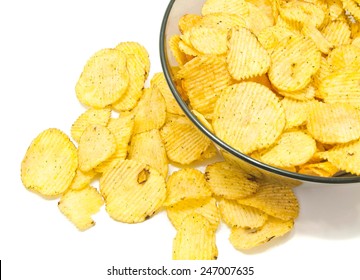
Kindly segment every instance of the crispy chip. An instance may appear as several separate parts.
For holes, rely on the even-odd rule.
[[[165,146],[168,158],[172,161],[177,163],[184,164],[189,164],[201,158],[201,156],[207,149],[210,145],[211,141],[201,132],[192,124],[188,118],[179,116],[180,117],[174,117],[167,121],[165,125],[161,128],[160,133]]]
[[[190,168],[186,168],[173,172],[169,177],[167,181],[167,196],[163,206],[168,206],[173,205],[177,203],[186,199],[202,199],[206,198],[211,197],[211,192],[208,186],[203,173],[196,169]]]
[[[157,170],[160,174],[166,178],[168,173],[168,162],[166,153],[165,148],[160,135],[159,130],[155,129],[134,135],[132,139],[128,158],[147,164]]]
[[[274,26],[270,26],[263,29],[261,31],[258,35],[257,33],[257,38],[263,47],[271,53],[272,50],[278,45],[280,41],[288,37],[295,35],[295,33],[291,30],[285,27],[276,25]]]
[[[331,51],[327,58],[330,68],[332,72],[336,72],[340,70],[346,69],[350,67],[354,69],[354,71],[358,70],[359,73],[360,69],[360,48],[356,47],[352,45],[341,45]]]
[[[189,39],[192,46],[198,51],[203,54],[209,54],[220,55],[226,53],[227,49],[227,30],[209,27],[198,26],[200,27],[195,27],[190,30]]]
[[[343,7],[358,21],[360,21],[360,9],[358,1],[350,0],[342,0],[343,4]]]
[[[317,90],[312,82],[305,87],[305,88],[295,91],[284,91],[278,90],[277,92],[281,95],[285,97],[286,97],[301,101],[309,101],[313,100],[316,95]]]
[[[95,223],[91,217],[91,216],[99,211],[104,202],[103,201],[102,197],[96,189],[90,186],[86,186],[86,187],[80,190],[70,190],[63,194],[58,204],[58,207],[63,214],[80,230],[82,231],[86,230],[95,225]]]
[[[243,153],[250,153],[258,149],[265,148],[273,144],[283,131],[285,124],[285,113],[276,95],[265,86],[252,82],[244,82],[229,87],[223,93],[218,100],[214,111],[213,126],[217,136],[231,146]]]
[[[241,16],[245,16],[248,14],[249,10],[246,1],[242,0],[206,0],[202,7],[202,15],[204,16],[208,14],[223,12],[226,13],[233,14]]]
[[[345,143],[360,138],[360,114],[355,108],[347,104],[329,104],[317,102],[314,102],[310,108],[307,129],[309,132],[316,140],[326,144]]]
[[[261,7],[259,7],[253,4],[248,2],[247,4],[248,4],[249,13],[245,18],[246,26],[252,33],[256,35],[260,34],[262,30],[274,24],[274,19],[272,15],[271,15],[265,10]]]
[[[178,65],[182,66],[183,65],[188,61],[187,57],[185,53],[180,50],[179,44],[181,40],[180,35],[176,34],[169,39],[169,47]]]
[[[207,166],[205,172],[205,177],[211,190],[216,196],[221,197],[228,199],[237,199],[246,197],[253,194],[258,190],[259,186],[254,177],[244,172],[241,168],[226,161],[222,162],[217,162],[213,164]]]
[[[233,228],[231,232],[229,240],[234,247],[238,250],[247,250],[268,242],[274,238],[282,236],[290,231],[293,227],[294,223],[292,220],[288,221],[284,221],[270,217],[269,218],[262,228],[256,229]]]
[[[192,28],[200,23],[202,19],[202,16],[194,14],[186,14],[182,16],[181,16],[180,20],[179,18],[178,26],[181,33],[183,34],[188,31]]]
[[[100,179],[100,191],[104,198],[106,206],[106,210],[111,217],[115,220],[127,223],[139,223],[149,218],[157,212],[161,208],[166,196],[166,185],[163,176],[154,169],[145,164],[132,160],[121,160],[106,171]]]
[[[332,44],[335,46],[339,46],[343,44],[348,44],[351,42],[350,39],[351,32],[349,27],[346,22],[340,21],[341,20],[337,20],[331,22],[326,26],[323,28],[322,33],[327,40]]]
[[[80,139],[78,149],[79,167],[82,172],[87,172],[94,168],[114,154],[116,150],[116,141],[114,136],[109,129],[103,126],[99,125],[89,125],[85,130]]]
[[[207,219],[201,215],[195,213],[187,216],[183,221],[173,241],[173,254],[172,256],[174,260],[212,260],[217,259],[218,252],[216,244],[216,239],[215,232]]]
[[[270,215],[275,217],[286,221],[290,220],[294,220],[298,216],[299,210],[299,205],[296,197],[293,191],[290,187],[269,182],[263,182],[257,193],[249,197],[238,200],[238,203],[245,205],[251,206],[259,209]]]
[[[246,25],[244,18],[236,14],[225,13],[221,12],[223,13],[214,13],[208,14],[202,17],[201,21],[198,23],[202,26],[211,27],[225,30],[229,30],[233,27],[245,27]]]
[[[320,51],[325,54],[328,54],[333,47],[333,44],[328,41],[324,36],[314,25],[310,24],[307,24],[303,26],[302,30],[302,34],[307,37],[311,38],[312,40]]]
[[[249,30],[245,28],[239,29],[232,29],[229,35],[229,51],[227,55],[228,70],[233,78],[237,80],[245,79],[256,76],[261,75],[267,72],[270,66],[270,58],[266,50],[260,44],[255,36]]]
[[[75,88],[77,97],[82,104],[95,108],[103,108],[117,101],[125,93],[129,83],[129,74],[126,65],[126,56],[121,51],[114,49],[102,49],[94,54],[87,62],[79,79]]]
[[[58,129],[52,128],[43,131],[32,141],[26,152],[21,164],[21,177],[23,185],[28,189],[44,196],[56,196],[65,192],[70,185],[75,175],[78,164],[76,148],[67,135]]]
[[[311,103],[311,101],[301,101],[286,97],[280,101],[281,105],[284,109],[286,118],[286,124],[285,129],[288,129],[300,126],[305,124],[307,120],[308,116],[309,107]]]
[[[239,203],[234,200],[221,199],[219,202],[219,207],[221,215],[222,220],[231,228],[233,227],[252,228],[252,229],[262,227],[268,218],[268,215],[264,213],[264,212],[252,207],[239,204]]]
[[[220,221],[220,213],[215,198],[206,198],[204,199],[186,199],[177,203],[166,208],[167,215],[173,226],[177,229],[179,229],[185,217],[194,213],[199,214],[205,217],[210,223],[212,229],[216,230],[219,225]]]
[[[92,180],[96,177],[97,173],[96,171],[92,170],[91,170],[87,172],[82,172],[79,168],[76,170],[76,174],[69,188],[69,189],[74,190],[80,190],[84,188],[90,184]]]
[[[214,133],[214,131],[211,123],[206,119],[204,115],[203,115],[197,111],[196,110],[192,110],[192,112],[196,117],[210,132]]]

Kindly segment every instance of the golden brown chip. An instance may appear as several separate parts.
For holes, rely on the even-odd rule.
[[[166,185],[163,176],[154,169],[145,164],[132,160],[121,160],[106,171],[100,179],[100,191],[104,198],[106,206],[106,210],[111,217],[115,220],[127,223],[139,223],[153,216],[162,206],[166,196]]]
[[[69,187],[75,176],[76,170],[78,165],[78,161],[76,148],[67,135],[58,129],[52,128],[43,131],[32,141],[26,152],[21,164],[21,177],[23,185],[28,189],[44,196],[56,196],[65,192]]]
[[[206,198],[211,197],[211,192],[208,186],[203,173],[196,169],[190,168],[186,168],[173,172],[169,177],[167,181],[167,196],[163,206],[168,206],[173,205],[177,203],[186,199],[202,199]]]
[[[223,93],[218,100],[214,112],[213,125],[216,135],[225,142],[241,152],[246,153],[250,153],[258,149],[266,148],[273,144],[282,132],[285,126],[285,113],[275,94],[265,86],[252,82],[243,82],[229,87]]]
[[[80,190],[70,190],[63,194],[58,204],[58,207],[63,214],[80,230],[82,231],[86,230],[95,225],[95,223],[91,217],[91,216],[99,211],[104,202],[103,201],[102,197],[96,189],[90,186],[86,186],[86,187]]]
[[[177,203],[166,208],[167,215],[173,226],[177,229],[179,229],[185,217],[194,213],[199,214],[205,217],[210,223],[213,230],[216,230],[219,225],[220,221],[220,213],[218,208],[217,203],[215,198],[206,198],[204,199],[186,199]]]
[[[235,227],[250,228],[252,229],[262,227],[268,218],[268,215],[262,211],[252,207],[239,204],[239,203],[234,200],[221,199],[219,202],[219,208],[221,215],[222,220],[231,228]]]
[[[173,252],[172,256],[174,260],[212,260],[217,259],[218,252],[217,248],[216,243],[215,231],[211,227],[211,225],[207,219],[201,215],[195,213],[187,216],[183,221],[173,241]]]
[[[262,228],[256,229],[233,228],[229,239],[232,245],[238,250],[247,250],[268,242],[274,238],[282,236],[290,231],[293,227],[294,223],[292,220],[288,221],[284,221],[270,217],[269,218]]]
[[[115,102],[125,93],[129,83],[129,74],[126,65],[126,56],[121,51],[114,49],[104,49],[97,52],[88,60],[78,81],[75,88],[77,97],[82,104],[95,108],[103,108]]]
[[[245,197],[254,194],[258,190],[259,186],[254,177],[246,173],[239,167],[228,162],[224,161],[225,162],[218,162],[207,166],[205,172],[205,177],[211,190],[216,196],[221,197],[228,199],[237,199]]]
[[[202,7],[202,15],[204,16],[208,14],[217,13],[221,12],[226,13],[233,14],[241,16],[246,16],[248,13],[248,6],[245,0],[206,0]]]

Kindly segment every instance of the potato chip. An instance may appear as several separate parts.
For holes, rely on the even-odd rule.
[[[212,143],[211,143],[207,149],[202,153],[200,158],[199,161],[202,162],[206,160],[212,159],[217,156],[218,156],[218,150],[216,146]]]
[[[317,102],[312,104],[311,110],[309,112],[309,116],[307,125],[307,129],[309,132],[316,140],[326,144],[345,143],[360,138],[360,117],[359,113],[355,108],[348,104],[329,104]]]
[[[129,83],[129,74],[126,65],[126,56],[121,51],[114,49],[102,49],[94,54],[87,62],[79,79],[75,87],[77,98],[83,104],[95,108],[103,108],[117,101],[125,93]]]
[[[152,167],[157,170],[160,174],[166,178],[168,173],[168,162],[166,153],[165,148],[160,135],[159,130],[155,129],[134,135],[131,141],[130,149],[128,158],[144,163]]]
[[[166,208],[167,215],[173,226],[177,229],[179,229],[182,223],[186,216],[196,213],[201,215],[205,217],[209,222],[213,230],[216,230],[219,225],[220,221],[220,213],[218,208],[217,203],[215,198],[209,198],[211,197],[203,199],[186,199],[177,203]]]
[[[229,87],[223,93],[218,100],[214,112],[213,125],[216,135],[225,142],[241,152],[248,154],[258,149],[266,148],[273,144],[282,132],[285,126],[285,113],[275,94],[265,86],[251,82],[244,82]]]
[[[249,2],[247,3],[248,5],[249,13],[245,18],[246,26],[253,34],[258,35],[264,29],[274,24],[274,20],[273,16],[268,14],[262,7],[259,7]]]
[[[272,63],[268,72],[269,78],[273,86],[282,91],[296,91],[305,88],[310,82],[312,77],[318,70],[320,66],[320,62],[321,54],[311,39],[299,36],[292,36],[284,39],[277,45],[271,55],[271,59]]]
[[[358,48],[352,45],[341,45],[331,51],[327,58],[330,68],[332,72],[336,72],[340,70],[345,70],[350,67],[354,69],[354,71],[359,70],[360,68],[360,48]]]
[[[70,190],[63,194],[58,204],[58,207],[63,214],[80,230],[82,231],[86,230],[95,225],[95,223],[91,217],[91,215],[96,214],[104,203],[102,197],[96,189],[90,186],[86,186],[86,187],[80,190]]]
[[[268,242],[274,238],[282,236],[289,232],[293,227],[294,223],[292,220],[288,221],[284,221],[270,217],[269,217],[268,221],[264,224],[264,226],[258,229],[248,229],[237,227],[239,228],[232,228],[229,240],[234,247],[238,250],[247,250]]]
[[[180,51],[184,53],[187,57],[187,59],[188,61],[192,60],[188,58],[190,56],[191,58],[202,55],[201,54],[201,52],[197,51],[191,44],[187,43],[182,39],[178,43]]]
[[[336,20],[343,12],[343,7],[342,0],[327,0],[326,3],[328,7],[327,6],[328,13],[329,18],[330,16],[330,20]]]
[[[358,48],[360,48],[360,37],[356,37],[358,38],[354,38],[352,41],[352,45]]]
[[[236,200],[241,204],[254,207],[259,209],[270,215],[275,217],[286,221],[293,220],[298,217],[299,211],[299,205],[296,197],[293,191],[290,187],[269,182],[261,182],[261,186],[257,192],[253,195],[248,197]]]
[[[180,35],[176,34],[169,39],[169,47],[178,65],[182,66],[183,65],[188,61],[187,57],[185,53],[180,50],[179,44],[181,40]]]
[[[313,176],[330,177],[334,176],[339,170],[336,166],[331,163],[327,161],[324,162],[312,163],[301,166],[298,172],[302,174]]]
[[[160,134],[164,143],[168,158],[172,161],[176,163],[185,164],[189,164],[201,158],[202,155],[207,149],[210,145],[211,141],[200,131],[193,125],[189,119],[185,117],[179,116],[170,119],[160,130]]]
[[[76,170],[76,174],[69,188],[69,189],[74,190],[80,190],[84,188],[90,184],[92,180],[96,177],[97,173],[96,171],[92,170],[91,170],[87,172],[82,172],[79,168]]]
[[[205,177],[211,190],[216,196],[221,197],[228,199],[237,199],[241,198],[246,197],[253,194],[258,190],[259,186],[254,177],[244,172],[241,168],[226,161],[222,162],[218,162],[211,164],[206,167],[205,173]]]
[[[307,120],[308,116],[308,112],[311,101],[301,101],[294,99],[285,97],[285,98],[280,101],[281,105],[284,109],[286,118],[286,124],[285,129],[288,129],[301,126],[305,124]]]
[[[232,29],[229,34],[229,50],[227,56],[228,69],[232,77],[237,80],[245,79],[256,76],[261,75],[267,72],[270,66],[270,58],[267,52],[261,45],[255,36],[249,30],[245,28],[239,29]]]
[[[58,129],[52,128],[43,131],[32,141],[26,152],[21,164],[21,179],[24,186],[28,189],[44,196],[56,196],[65,192],[69,187],[75,176],[76,170],[78,165],[78,161],[76,148],[67,135]]]
[[[265,49],[269,51],[269,53],[278,45],[280,41],[288,37],[295,35],[295,33],[291,30],[287,28],[282,26],[274,25],[275,26],[270,26],[265,28],[261,30],[261,32],[257,34],[257,38],[258,40]]]
[[[198,26],[200,27],[195,27],[190,30],[189,39],[192,46],[198,51],[203,54],[209,54],[220,55],[226,53],[227,49],[227,30],[209,27]]]
[[[207,128],[210,132],[214,133],[214,131],[212,125],[202,114],[195,110],[191,110],[192,112],[201,123],[203,126]]]
[[[78,151],[79,167],[81,171],[85,172],[89,171],[94,168],[107,159],[116,151],[116,141],[114,136],[109,129],[103,126],[99,125],[91,125],[86,128],[81,137],[79,142]]]
[[[231,14],[235,14],[241,16],[245,16],[248,14],[249,10],[246,1],[242,0],[206,0],[202,7],[201,11],[203,16],[209,14],[222,12]]]
[[[195,213],[187,216],[183,221],[173,241],[173,252],[172,256],[174,260],[212,260],[217,259],[218,252],[216,244],[216,240],[215,231],[211,227],[211,225],[207,219],[201,215]]]
[[[100,191],[104,198],[106,206],[106,210],[111,217],[115,220],[126,223],[139,223],[153,216],[162,206],[166,196],[166,185],[163,176],[154,169],[145,164],[132,160],[121,160],[106,171],[100,179]]]
[[[234,27],[245,27],[246,25],[244,18],[236,14],[225,13],[221,12],[223,13],[214,13],[208,14],[202,17],[201,21],[199,23],[201,26],[210,27],[216,28],[224,30],[229,30]]]
[[[331,74],[331,71],[330,66],[326,58],[322,56],[321,59],[320,63],[320,67],[313,77],[313,85],[318,89],[321,83],[323,79]],[[315,92],[315,96],[320,99],[323,99],[324,97],[320,91],[318,90]]]
[[[349,143],[336,145],[335,147],[327,151],[319,153],[319,156],[327,160],[339,169],[353,174],[360,175],[360,141],[356,140]]]
[[[203,173],[196,169],[190,168],[185,168],[174,172],[170,175],[166,183],[167,187],[167,196],[163,206],[168,206],[173,205],[177,203],[186,199],[202,199],[206,198],[211,197],[211,192],[208,186]]]
[[[360,9],[358,1],[350,0],[342,0],[344,9],[345,9],[358,21],[360,21]]]
[[[316,95],[317,90],[314,85],[313,82],[310,82],[305,88],[295,91],[287,91],[277,90],[277,93],[285,97],[301,101],[309,101],[313,100]]]
[[[179,20],[178,25],[180,32],[183,34],[188,31],[195,26],[196,26],[201,22],[202,18],[202,16],[194,14],[186,14],[182,16],[181,16]]]
[[[264,212],[252,207],[239,204],[234,200],[221,199],[219,202],[219,208],[221,215],[222,220],[231,228],[236,227],[249,228],[253,228],[251,229],[262,227],[265,223],[268,218],[268,215],[264,213]]]
[[[349,27],[346,22],[340,21],[341,20],[337,20],[331,22],[326,26],[322,29],[322,33],[327,40],[332,44],[335,46],[339,46],[343,44],[348,44],[351,42],[350,39],[351,32]]]
[[[305,164],[306,162],[310,160],[316,151],[316,143],[314,139],[310,136],[303,132],[300,131],[284,132],[277,141],[275,145],[261,152],[260,154],[261,161],[267,164],[283,168],[288,168],[293,166]]]
[[[333,44],[328,41],[324,36],[314,25],[310,24],[304,24],[303,28],[302,29],[302,34],[307,37],[311,38],[311,39],[322,53],[327,54],[330,52],[333,47]]]

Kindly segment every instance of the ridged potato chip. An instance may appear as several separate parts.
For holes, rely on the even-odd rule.
[[[301,126],[305,124],[307,122],[309,107],[311,103],[311,101],[302,101],[286,97],[280,101],[281,104],[284,109],[286,118],[286,124],[285,129],[288,129]]]
[[[249,11],[248,15],[245,18],[246,26],[252,33],[256,35],[260,34],[262,30],[274,24],[274,19],[272,15],[271,15],[265,10],[261,7],[259,7],[249,2],[247,2],[247,4]]]
[[[285,221],[293,220],[298,217],[299,211],[299,205],[296,197],[293,191],[290,187],[269,182],[262,182],[261,186],[257,192],[253,195],[242,199],[237,200],[240,204],[254,207],[259,209],[270,215]]]
[[[282,26],[274,25],[275,26],[270,26],[263,29],[261,31],[257,36],[258,41],[260,42],[263,47],[271,53],[272,50],[278,45],[280,41],[288,37],[295,35],[295,33],[291,30],[287,28]]]
[[[116,150],[116,141],[114,136],[109,129],[103,126],[99,125],[89,125],[85,130],[82,135],[79,142],[78,151],[79,167],[81,171],[86,172],[91,170],[110,157]]]
[[[334,46],[334,45],[327,40],[324,36],[314,25],[310,24],[304,24],[303,28],[302,29],[302,34],[307,37],[312,39],[312,40],[320,51],[325,54],[328,54]]]
[[[137,134],[132,137],[129,152],[128,159],[133,159],[139,162],[145,163],[158,171],[166,179],[168,172],[168,162],[165,148],[160,135],[159,130],[154,129],[149,131]]]
[[[100,179],[100,191],[104,198],[107,212],[114,220],[126,223],[139,223],[149,218],[161,209],[166,197],[166,185],[163,176],[154,169],[145,164],[132,160],[121,160],[106,171]]]
[[[344,9],[345,9],[358,21],[360,21],[360,9],[358,1],[350,0],[342,0],[343,5]]]
[[[234,247],[238,250],[247,250],[268,242],[274,238],[282,236],[289,232],[293,228],[294,222],[292,221],[284,221],[270,217],[264,225],[264,226],[258,229],[248,229],[237,227],[232,229],[229,240]]]
[[[295,100],[304,101],[309,101],[313,100],[316,95],[317,90],[312,82],[310,82],[305,88],[295,91],[284,91],[278,90],[277,93],[285,97],[287,97]]]
[[[217,202],[215,198],[209,198],[211,197],[203,199],[186,199],[177,203],[166,208],[167,215],[173,226],[177,229],[179,229],[185,217],[194,213],[199,214],[205,217],[209,222],[213,230],[216,230],[219,225],[220,221],[220,214],[219,210],[217,206]]]
[[[335,46],[339,46],[344,44],[348,44],[352,41],[350,39],[351,33],[350,29],[346,22],[340,21],[341,20],[337,20],[331,22],[326,26],[322,29],[322,33],[327,40],[332,44]]]
[[[181,16],[179,20],[178,25],[180,32],[183,34],[195,26],[196,26],[201,22],[202,18],[202,16],[194,14],[186,14],[182,16]]]
[[[256,76],[261,75],[267,72],[270,66],[270,57],[265,49],[261,45],[258,41],[255,35],[252,34],[248,29],[244,28],[238,29],[232,29],[229,34],[229,50],[227,55],[227,59],[228,69],[231,75],[234,79],[239,80],[245,79]]]
[[[249,228],[253,229],[262,227],[268,219],[268,215],[262,211],[252,207],[239,204],[237,201],[233,200],[221,199],[219,202],[219,208],[221,215],[222,220],[231,228],[236,227]]]
[[[191,44],[195,49],[203,54],[209,54],[220,55],[226,53],[227,49],[227,30],[217,28],[198,26],[200,27],[195,27],[190,30],[190,35],[189,39]]]
[[[202,155],[207,149],[210,145],[211,141],[191,123],[189,119],[185,117],[179,116],[178,117],[174,117],[167,121],[165,125],[160,129],[160,134],[164,143],[168,158],[172,161],[176,163],[185,164],[189,164],[195,161],[200,159]]]
[[[95,223],[91,217],[91,215],[96,214],[104,203],[102,197],[95,187],[87,186],[80,190],[70,190],[65,192],[58,203],[58,208],[78,229],[82,231],[86,230],[95,225]]]
[[[246,1],[242,0],[206,0],[202,7],[201,11],[203,16],[210,14],[222,12],[225,13],[234,14],[242,16],[246,16],[248,13],[248,7]]]
[[[253,176],[246,173],[241,168],[226,161],[222,162],[218,162],[211,164],[206,167],[205,173],[205,177],[211,190],[216,196],[221,197],[228,199],[237,199],[241,198],[246,197],[253,194],[258,190],[259,186],[256,180]]]
[[[195,110],[191,110],[192,112],[196,117],[210,132],[214,133],[214,131],[211,123],[206,119],[204,115],[203,115],[197,111]]]
[[[187,216],[183,221],[173,241],[173,252],[172,256],[173,260],[213,260],[217,259],[218,252],[217,248],[216,243],[215,231],[211,227],[211,225],[207,219],[201,215],[195,213]]]
[[[118,50],[114,49],[103,49],[98,51],[88,60],[78,81],[75,88],[77,97],[82,104],[95,108],[103,108],[117,101],[125,93],[129,83],[129,74],[126,65],[127,63],[125,54]]]
[[[252,82],[243,82],[229,87],[223,93],[218,100],[214,112],[213,125],[216,135],[225,142],[241,152],[248,154],[258,149],[266,148],[273,144],[282,132],[285,126],[285,113],[275,94],[265,86]]]
[[[229,30],[233,27],[245,27],[246,25],[244,18],[236,14],[233,14],[221,12],[219,13],[214,13],[208,14],[202,17],[201,21],[198,23],[202,26],[211,27],[220,29],[225,30]]]
[[[183,65],[188,61],[187,57],[185,53],[180,50],[179,44],[181,40],[180,35],[176,34],[169,39],[169,47],[178,65],[182,66]]]
[[[51,128],[43,131],[39,134],[36,137],[30,144],[21,163],[21,179],[24,186],[28,189],[44,196],[56,196],[65,192],[69,187],[75,176],[78,165],[78,160],[76,148],[67,135],[59,129]]]
[[[167,195],[163,206],[168,206],[173,205],[177,203],[186,199],[202,199],[207,198],[212,196],[211,192],[208,186],[203,173],[196,169],[192,168],[185,168],[174,172],[170,175],[166,183],[167,187]]]
[[[89,185],[90,185],[91,181],[97,176],[97,172],[93,170],[91,170],[87,172],[83,172],[78,168],[77,168],[75,177],[74,178],[69,188],[69,189],[74,190],[80,190],[84,188]]]
[[[360,72],[360,48],[357,47],[352,45],[340,45],[340,46],[332,50],[330,54],[328,55],[327,60],[329,65],[332,72],[337,72],[337,71],[350,68],[350,67],[354,69],[354,71],[359,70],[358,72]]]
[[[318,102],[314,102],[311,107],[309,113],[307,125],[307,129],[312,136],[318,141],[325,144],[346,143],[360,138],[360,116],[359,111],[349,104],[330,104]]]

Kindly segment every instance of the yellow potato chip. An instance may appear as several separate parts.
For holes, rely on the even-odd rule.
[[[339,46],[343,44],[348,44],[351,42],[350,39],[351,32],[349,27],[346,22],[340,21],[341,20],[337,20],[331,22],[322,29],[322,33],[327,40],[332,44],[335,46]]]
[[[160,174],[166,178],[168,173],[168,162],[165,148],[160,135],[159,130],[155,129],[149,131],[137,134],[132,137],[128,158],[144,163],[152,167],[157,170]]]
[[[186,14],[182,16],[181,16],[179,20],[178,25],[180,32],[183,34],[188,31],[195,26],[196,26],[201,22],[202,18],[202,16],[194,14]]]
[[[167,196],[163,206],[168,206],[173,205],[177,203],[186,199],[202,199],[206,198],[211,197],[211,192],[208,186],[203,173],[196,169],[190,168],[185,168],[174,172],[170,175],[166,183],[167,187]]]
[[[153,216],[162,206],[166,196],[166,185],[163,176],[154,169],[145,164],[132,160],[121,160],[106,171],[100,179],[100,191],[104,198],[106,206],[106,210],[111,217],[115,220],[127,223],[139,223]]]
[[[312,82],[310,82],[305,88],[295,91],[285,91],[277,90],[277,94],[278,93],[283,96],[286,97],[301,101],[309,101],[313,100],[316,95],[317,90]]]
[[[343,5],[344,9],[345,9],[358,21],[360,21],[360,9],[358,1],[350,0],[342,0]]]
[[[242,0],[206,0],[202,7],[201,11],[203,16],[209,14],[222,12],[224,13],[235,14],[241,16],[245,16],[248,14],[249,10],[246,1]]]
[[[287,132],[283,133],[277,141],[275,145],[265,150],[260,153],[260,160],[265,163],[278,167],[287,168],[295,166],[304,164],[311,159],[316,151],[316,143],[314,139],[306,133],[299,131],[294,131],[292,132]]]
[[[359,48],[360,48],[360,36],[358,37],[353,39],[351,44],[356,47]]]
[[[239,29],[232,29],[229,34],[229,50],[227,56],[228,69],[232,77],[237,80],[245,79],[256,76],[261,75],[267,72],[270,66],[270,57],[265,49],[261,45],[258,41],[255,35],[252,34],[249,30],[245,28]]]
[[[186,43],[181,37],[181,39],[178,44],[179,46],[180,51],[184,53],[187,57],[187,60],[190,61],[189,57],[193,58],[194,57],[201,55],[202,54],[198,51],[192,46],[188,43]]]
[[[59,202],[58,207],[63,214],[80,230],[82,231],[86,230],[95,225],[95,223],[91,217],[91,215],[96,214],[104,203],[102,197],[96,189],[90,186],[86,186],[86,187],[80,190],[70,190],[64,193]]]
[[[336,72],[340,70],[345,70],[350,67],[354,69],[354,71],[359,70],[356,72],[360,72],[360,48],[357,47],[352,45],[341,45],[331,51],[327,58],[328,63],[332,72]]]
[[[167,215],[173,226],[177,229],[179,229],[185,217],[194,213],[199,214],[205,217],[209,222],[213,230],[216,230],[219,225],[220,221],[220,213],[218,208],[217,203],[215,198],[207,198],[205,199],[186,199],[177,203],[166,208]]]
[[[299,205],[296,197],[292,189],[287,186],[269,182],[262,182],[261,186],[257,192],[253,195],[248,197],[237,200],[240,204],[254,207],[259,209],[270,215],[275,217],[286,221],[290,220],[294,220],[298,216],[299,212]]]
[[[329,104],[317,102],[312,104],[309,114],[307,125],[307,129],[312,136],[318,141],[326,144],[345,143],[360,138],[360,114],[355,108],[348,104]]]
[[[71,128],[71,137],[77,142],[79,142],[81,136],[84,131],[89,125],[98,124],[104,126],[106,126],[110,118],[111,114],[111,110],[110,108],[98,109],[89,108],[89,109],[79,116],[75,122],[73,124]]]
[[[168,158],[173,162],[183,164],[189,164],[195,161],[200,159],[203,153],[207,150],[210,145],[211,141],[201,132],[193,125],[189,119],[185,117],[180,116],[171,118],[160,130],[160,134],[164,143]]]
[[[320,67],[313,77],[313,85],[318,89],[322,81],[323,79],[331,74],[331,71],[330,66],[326,58],[322,56],[321,59],[320,63]],[[315,92],[315,96],[320,99],[323,99],[324,97],[319,90],[318,90]]]
[[[327,151],[319,152],[320,157],[327,160],[339,169],[356,175],[360,175],[360,141],[356,140],[349,143],[336,145],[336,146]]]
[[[312,77],[318,70],[320,66],[321,53],[311,39],[300,36],[292,36],[284,39],[277,45],[271,55],[271,61],[272,63],[268,72],[269,78],[273,86],[282,91],[297,91],[306,87],[310,82]]]
[[[173,241],[173,252],[172,256],[173,260],[212,260],[217,259],[218,252],[217,248],[216,243],[215,231],[211,227],[211,225],[207,219],[201,215],[195,213],[187,216],[183,221]]]
[[[58,129],[51,128],[43,131],[32,141],[26,152],[21,164],[21,179],[24,186],[28,189],[44,196],[56,196],[65,192],[69,187],[75,176],[78,164],[78,160],[76,148],[67,135]]]
[[[243,82],[229,87],[222,94],[218,100],[214,112],[213,125],[216,135],[225,142],[241,152],[248,154],[258,149],[266,148],[273,144],[282,132],[285,126],[285,113],[275,94],[265,86],[252,82]]]
[[[258,40],[265,49],[269,51],[269,53],[278,45],[280,41],[288,37],[295,35],[295,33],[291,30],[283,26],[273,25],[275,26],[270,26],[265,28],[261,30],[261,32],[257,34],[257,38]]]
[[[217,156],[218,156],[218,150],[214,144],[212,142],[207,149],[203,152],[199,160],[200,162],[211,159]]]
[[[169,39],[169,47],[178,65],[182,66],[183,65],[188,61],[187,57],[185,53],[180,50],[179,44],[181,40],[180,35],[176,34]]]
[[[265,10],[261,7],[259,7],[249,2],[247,3],[249,11],[249,12],[247,16],[245,18],[246,26],[253,34],[258,35],[264,29],[273,25],[274,23],[274,19],[272,15],[271,15]]]
[[[192,112],[196,117],[210,132],[214,133],[214,131],[211,123],[206,119],[204,115],[203,115],[197,111],[195,110],[191,110]]]
[[[284,221],[270,217],[264,225],[264,226],[258,229],[246,229],[238,227],[232,229],[229,240],[234,247],[238,250],[247,250],[268,242],[274,238],[282,236],[289,232],[293,228],[294,222],[292,221]]]
[[[226,53],[227,49],[227,30],[209,27],[198,26],[200,27],[195,27],[190,30],[189,39],[192,46],[198,51],[203,54],[207,54],[220,55]]]
[[[219,12],[221,13],[214,13],[208,14],[202,17],[201,21],[199,23],[201,26],[210,27],[226,30],[230,30],[233,27],[245,27],[246,25],[244,18],[236,14],[234,14]]]
[[[77,98],[83,104],[95,108],[103,108],[117,101],[125,93],[129,83],[129,74],[126,65],[126,56],[121,51],[114,49],[102,49],[94,54],[87,62],[79,79],[75,87]]]
[[[328,13],[329,18],[330,16],[330,20],[335,20],[339,18],[339,17],[343,12],[344,11],[343,8],[342,0],[326,0],[327,7]]]
[[[301,166],[298,172],[302,174],[313,176],[330,177],[334,176],[339,170],[336,166],[331,163],[327,161],[324,162],[312,163]]]
[[[74,190],[80,190],[84,188],[90,184],[92,180],[96,177],[97,173],[96,171],[92,170],[91,170],[87,172],[82,172],[79,168],[76,170],[76,174],[69,188],[69,189]]]
[[[222,162],[218,162],[211,164],[206,167],[205,173],[205,177],[211,190],[216,196],[221,197],[228,199],[237,199],[241,198],[246,197],[253,194],[258,190],[259,186],[256,180],[253,176],[248,174],[241,169],[237,166],[226,161]]]
[[[252,207],[239,204],[239,203],[234,200],[221,199],[219,202],[219,208],[221,215],[222,220],[231,228],[235,227],[250,228],[258,228],[263,226],[268,218],[268,215],[262,211]]]
[[[109,129],[103,126],[99,125],[89,125],[85,130],[82,135],[80,139],[78,149],[79,169],[84,172],[87,172],[94,168],[107,159],[116,152],[116,141],[114,136]]]
[[[286,118],[286,124],[285,129],[288,129],[301,126],[305,124],[307,120],[308,116],[308,112],[311,101],[301,101],[294,99],[285,97],[285,98],[280,101],[281,105],[284,109]]]
[[[304,24],[304,25],[301,31],[303,35],[310,38],[315,44],[320,51],[325,54],[328,54],[333,47],[333,44],[328,41],[324,36],[314,25],[310,24]]]

